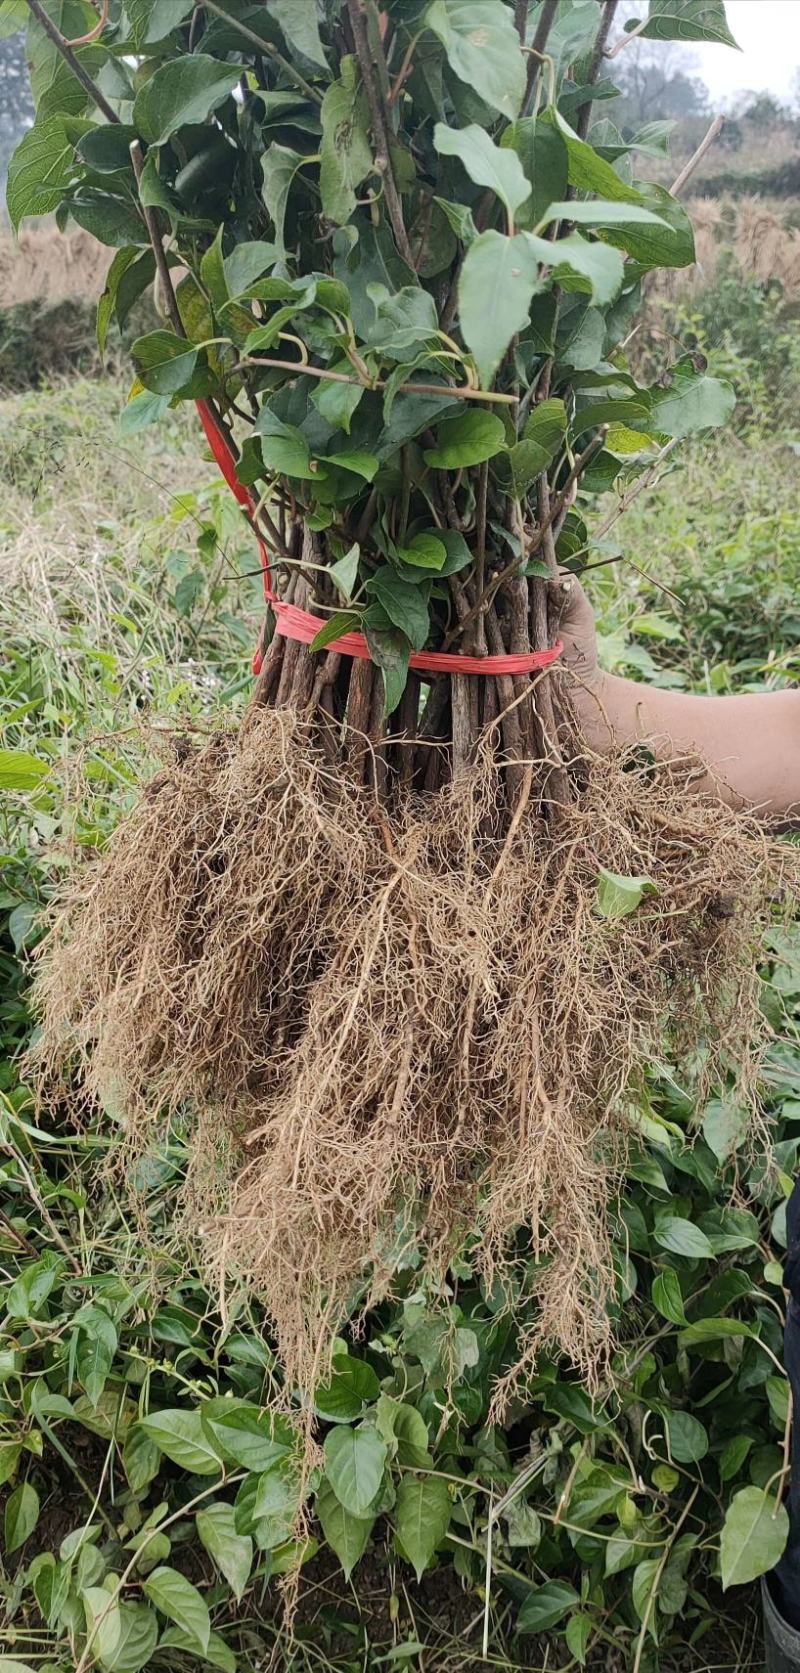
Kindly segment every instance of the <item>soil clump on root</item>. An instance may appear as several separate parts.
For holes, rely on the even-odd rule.
[[[76,1114],[98,1100],[122,1108],[125,1158],[150,1144],[171,1111],[190,1114],[194,1160],[185,1191],[207,1269],[252,1284],[268,1308],[285,1373],[286,1398],[325,1379],[332,1340],[347,1317],[391,1292],[399,1242],[418,1245],[421,1278],[443,1279],[449,1260],[472,1232],[487,1283],[512,1277],[523,1227],[536,1257],[537,1320],[496,1392],[497,1414],[544,1343],[565,1352],[592,1383],[611,1347],[607,1305],[613,1281],[608,1210],[620,1188],[634,1107],[654,1058],[684,1065],[699,1057],[707,1083],[733,1070],[751,1101],[763,1032],[756,957],[789,856],[751,818],[691,793],[691,768],[592,759],[577,797],[548,828],[532,797],[501,835],[496,818],[502,771],[490,757],[432,794],[408,794],[390,814],[325,757],[306,722],[287,709],[255,709],[238,734],[217,733],[156,775],[101,857],[84,865],[57,906],[35,986],[41,1029],[34,1065],[42,1097]],[[604,918],[596,912],[599,869],[650,880],[655,889],[627,916]]]

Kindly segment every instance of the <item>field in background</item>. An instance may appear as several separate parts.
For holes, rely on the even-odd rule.
[[[8,231],[0,237],[0,309],[42,300],[54,305],[67,299],[92,303],[100,296],[114,252],[80,228],[64,235],[52,224],[28,224],[23,226],[16,241]]]

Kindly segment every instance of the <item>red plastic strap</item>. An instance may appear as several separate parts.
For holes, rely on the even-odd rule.
[[[521,654],[479,657],[442,652],[414,652],[410,658],[410,667],[418,672],[490,675],[522,675],[546,668],[558,659],[564,647],[559,641],[551,649]],[[279,599],[273,590],[268,548],[255,530],[258,543],[264,582],[264,594],[276,617],[276,633],[305,644],[310,644],[325,624],[319,617]],[[226,434],[207,402],[197,400],[196,405],[208,441],[221,473],[242,507],[252,514],[256,503],[252,495],[237,479],[235,457]],[[326,645],[325,649],[363,660],[371,660],[371,652],[364,636],[356,632],[347,632]],[[253,658],[253,672],[257,675],[262,668],[263,656],[260,647]]]

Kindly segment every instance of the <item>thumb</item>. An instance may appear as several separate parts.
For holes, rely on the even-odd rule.
[[[597,664],[595,619],[591,604],[579,580],[568,571],[562,571],[559,580],[551,583],[548,589],[548,596],[564,647],[563,658],[567,666],[585,677],[593,672]]]

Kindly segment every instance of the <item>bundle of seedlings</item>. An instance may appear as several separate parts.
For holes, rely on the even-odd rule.
[[[638,388],[624,357],[646,273],[693,263],[693,231],[677,197],[635,178],[638,157],[664,144],[660,130],[625,140],[612,121],[615,0],[346,0],[141,4],[87,27],[90,43],[67,45],[38,0],[29,0],[33,69],[57,51],[78,79],[64,75],[10,166],[9,201],[13,217],[53,208],[118,247],[99,309],[100,339],[152,282],[167,323],[136,342],[130,423],[151,424],[180,401],[199,401],[206,431],[264,548],[268,608],[253,699],[239,728],[181,744],[100,856],[88,858],[60,900],[38,978],[42,1094],[76,1110],[99,1099],[119,1114],[128,1156],[177,1112],[194,1130],[189,1218],[220,1281],[253,1284],[270,1314],[289,1400],[325,1380],[336,1333],[407,1270],[438,1283],[468,1238],[495,1297],[515,1295],[516,1267],[534,1251],[539,1322],[517,1345],[496,1395],[498,1412],[545,1342],[564,1350],[590,1379],[608,1352],[612,1267],[608,1221],[653,1058],[737,1076],[751,1095],[761,1034],[754,963],[781,867],[754,819],[694,794],[691,767],[593,758],[576,733],[558,639],[564,568],[579,572],[592,551],[592,498],[640,479],[677,439],[726,421],[734,396],[687,355]],[[661,39],[727,29],[719,0],[687,14],[653,0],[639,32]],[[57,179],[41,141],[45,122],[62,135]]]

